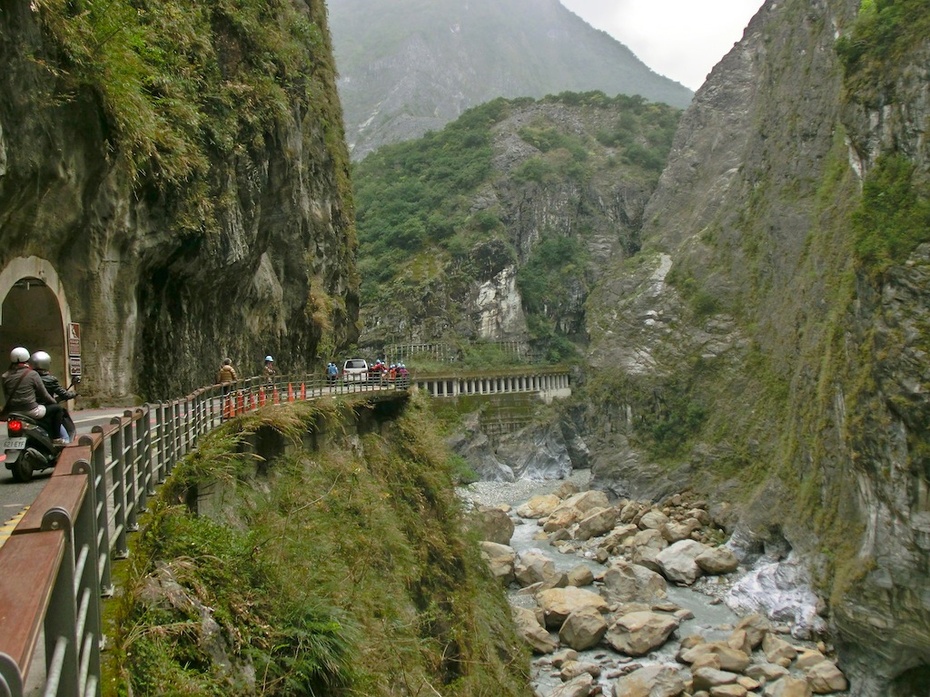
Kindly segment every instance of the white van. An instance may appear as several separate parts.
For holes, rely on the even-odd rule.
[[[356,381],[363,382],[367,382],[368,378],[368,365],[366,360],[359,358],[353,358],[345,361],[342,372],[343,379],[347,382]]]

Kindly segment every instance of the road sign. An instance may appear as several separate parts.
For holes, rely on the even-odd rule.
[[[77,323],[68,323],[68,352],[69,356],[75,356],[80,357],[81,353],[81,348],[80,325]]]

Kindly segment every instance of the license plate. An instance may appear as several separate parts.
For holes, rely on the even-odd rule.
[[[25,447],[27,438],[23,437],[18,437],[16,438],[6,438],[3,442],[2,450],[17,449],[22,449]]]

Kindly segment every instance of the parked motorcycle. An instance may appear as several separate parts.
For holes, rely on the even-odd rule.
[[[31,480],[34,473],[54,466],[64,445],[54,443],[52,438],[58,438],[59,434],[49,435],[44,427],[37,419],[25,414],[12,412],[7,415],[7,438],[3,440],[3,449],[5,453],[5,466],[12,474],[14,481],[27,482]],[[76,436],[76,427],[69,413],[65,410],[62,422],[72,442]]]

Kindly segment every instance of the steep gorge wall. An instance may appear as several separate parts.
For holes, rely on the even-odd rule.
[[[168,398],[210,381],[222,357],[230,355],[244,375],[258,372],[264,354],[273,353],[283,371],[302,370],[313,364],[317,354],[353,342],[357,335],[357,277],[354,265],[355,237],[346,150],[323,3],[244,3],[236,10],[209,3],[197,7],[160,3],[130,7],[121,2],[72,14],[61,2],[0,2],[0,198],[0,267],[19,257],[37,256],[52,263],[62,280],[74,321],[82,324],[85,377],[81,393],[90,400],[123,402],[132,394],[147,399]]]
[[[741,525],[762,542],[786,541],[805,557],[820,590],[828,597],[843,661],[857,695],[907,695],[926,678],[930,657],[928,554],[927,386],[928,382],[928,249],[925,243],[878,274],[863,264],[856,237],[863,186],[884,154],[895,153],[913,165],[915,186],[927,197],[927,41],[900,58],[883,78],[879,99],[862,99],[848,92],[834,42],[851,28],[860,6],[855,0],[812,2],[767,2],[749,25],[742,40],[715,69],[684,116],[667,167],[645,212],[642,253],[611,268],[589,302],[590,363],[613,374],[607,385],[591,386],[594,470],[600,483],[615,490],[658,496],[680,487],[695,486],[741,502]]]

